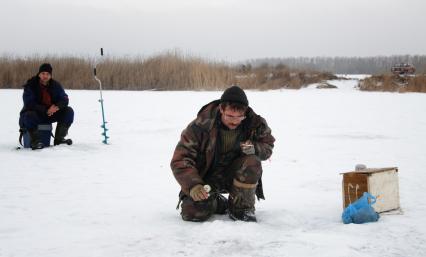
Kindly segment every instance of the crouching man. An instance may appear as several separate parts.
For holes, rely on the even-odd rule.
[[[26,129],[29,133],[31,142],[30,142],[32,150],[45,148],[40,139],[38,128],[39,123],[40,124],[52,123],[57,122],[55,134],[54,145],[64,144],[65,143],[70,144],[73,142],[69,139],[65,139],[69,128],[73,122],[74,117],[74,113],[72,108],[68,106],[69,101],[68,97],[60,83],[52,79],[52,65],[45,63],[40,66],[38,74],[28,80],[24,87],[23,99],[24,105],[20,113],[19,124],[21,128]]]
[[[255,195],[259,199],[264,199],[261,180],[262,172],[261,161],[268,159],[271,155],[275,140],[265,120],[254,112],[248,105],[248,100],[244,91],[236,85],[224,90],[220,100],[216,100],[202,107],[197,116],[184,130],[174,152],[171,162],[171,168],[175,177],[181,188],[180,196],[182,218],[186,221],[205,221],[213,214],[223,214],[228,213],[230,218],[234,220],[251,221],[256,221],[255,210]],[[221,193],[229,193],[228,200]],[[209,185],[211,189],[209,193],[205,185]]]

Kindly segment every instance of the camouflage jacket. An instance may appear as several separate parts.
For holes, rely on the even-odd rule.
[[[212,167],[215,156],[218,131],[218,120],[220,119],[219,100],[215,100],[201,108],[197,115],[197,118],[190,123],[182,132],[180,140],[175,149],[171,162],[171,168],[176,179],[181,186],[181,190],[184,194],[189,195],[189,190],[197,184],[204,184],[203,179]],[[241,124],[244,141],[249,139],[254,143],[256,155],[262,160],[268,159],[271,155],[275,139],[271,134],[271,130],[268,126],[264,118],[257,114],[249,107],[246,113],[246,118]],[[255,194],[260,198],[264,199],[261,179]]]

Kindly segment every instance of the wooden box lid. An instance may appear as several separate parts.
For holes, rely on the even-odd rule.
[[[350,174],[363,174],[370,175],[374,173],[378,173],[392,170],[396,170],[396,172],[398,172],[398,168],[396,167],[388,167],[384,168],[368,168],[360,170],[354,171],[352,171],[340,173],[341,175]]]

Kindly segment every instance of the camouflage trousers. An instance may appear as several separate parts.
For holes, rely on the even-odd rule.
[[[201,201],[193,201],[191,197],[185,195],[182,199],[181,212],[182,219],[186,221],[204,221],[211,217],[214,214],[226,214],[227,202],[225,197],[220,194],[223,193],[227,193],[231,192],[234,178],[235,179],[240,182],[250,184],[256,184],[262,175],[262,168],[260,159],[255,155],[246,155],[236,159],[227,167],[219,168],[213,171],[204,178],[205,183],[210,185],[212,188],[212,192],[207,200]]]

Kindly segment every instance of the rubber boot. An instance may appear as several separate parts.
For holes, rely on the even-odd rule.
[[[234,220],[239,220],[249,222],[256,222],[257,220],[255,214],[255,193],[257,184],[250,184],[242,183],[234,179],[234,182],[229,195],[229,217]]]
[[[221,214],[219,215],[226,214],[226,213],[228,209],[228,200],[222,195],[223,194],[217,193],[214,200],[216,202],[215,205],[215,214]]]
[[[72,140],[70,139],[65,139],[65,137],[68,133],[68,131],[69,127],[66,125],[62,123],[58,123],[56,127],[55,134],[54,145],[57,146],[55,145],[65,144],[70,145],[72,144]]]
[[[28,132],[30,136],[30,141],[31,149],[33,150],[42,149],[44,148],[44,144],[41,142],[38,129],[29,129]]]

